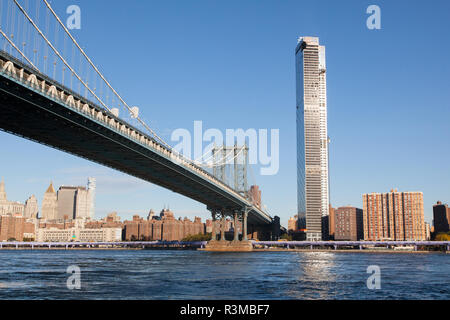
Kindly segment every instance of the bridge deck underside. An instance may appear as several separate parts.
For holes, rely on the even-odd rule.
[[[104,165],[166,188],[212,207],[226,208],[232,210],[242,208],[242,204],[214,184],[199,177],[179,165],[97,122],[19,84],[12,81],[0,74],[0,126],[2,130]],[[249,214],[249,223],[256,224],[267,224],[267,221],[252,210]]]

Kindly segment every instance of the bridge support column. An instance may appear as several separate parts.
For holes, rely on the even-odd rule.
[[[204,250],[206,251],[227,252],[248,252],[253,250],[253,245],[247,238],[247,219],[248,209],[242,210],[242,235],[243,241],[239,241],[239,235],[237,227],[241,213],[238,211],[230,211],[234,209],[230,208],[226,209],[225,208],[220,211],[221,215],[220,224],[220,241],[209,241]],[[225,236],[226,219],[225,218],[226,214],[230,215],[233,212],[232,216],[234,220],[234,226],[235,232],[233,241],[226,241]]]
[[[234,211],[234,241],[239,241],[239,235],[237,225],[238,227],[238,212],[236,211]]]
[[[220,241],[226,241],[225,236],[225,226],[226,222],[225,215],[225,210],[223,210],[222,213],[220,227]]]
[[[213,241],[217,240],[216,225],[216,213],[214,209],[211,209],[212,221],[211,237],[211,241]]]
[[[247,232],[247,221],[248,213],[247,209],[244,209],[243,213],[242,230],[243,230],[242,233],[243,233],[242,240],[244,241],[248,241]]]

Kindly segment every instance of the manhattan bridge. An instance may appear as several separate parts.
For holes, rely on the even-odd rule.
[[[206,157],[208,161],[191,160],[176,151],[141,117],[139,108],[129,105],[119,91],[114,88],[76,40],[47,0],[0,0],[0,130],[31,140],[117,170],[168,189],[205,204],[213,219],[213,239],[219,238],[223,241],[226,218],[230,217],[236,226],[240,223],[242,227],[240,239],[238,232],[234,232],[234,241],[247,240],[247,234],[257,232],[260,239],[277,239],[280,230],[279,217],[273,217],[252,199],[247,183],[248,146],[221,146],[213,148]]]

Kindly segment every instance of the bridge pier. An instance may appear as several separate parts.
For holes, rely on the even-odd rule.
[[[215,212],[211,210],[212,220],[211,238],[211,241],[215,241],[216,239],[216,223]]]
[[[231,209],[224,208],[220,210],[221,217],[220,222],[220,241],[215,241],[214,235],[211,240],[207,244],[204,249],[205,251],[228,252],[247,252],[253,250],[253,244],[248,240],[247,233],[247,220],[248,212],[249,208],[245,208],[241,210]],[[227,241],[225,238],[226,216],[230,216],[233,220],[234,224],[234,236],[232,241]],[[239,217],[241,217],[242,225],[242,240],[239,240],[239,234],[237,226],[239,221]],[[215,211],[211,211],[213,212],[213,236],[215,232]]]
[[[248,224],[247,226],[248,211],[246,210],[245,209],[242,213],[243,218],[242,221],[242,230],[243,228],[242,235],[243,235],[242,238],[243,241],[248,241],[248,235],[247,237],[248,232],[247,228]]]
[[[239,241],[239,235],[237,227],[238,225],[238,212],[236,211],[234,211],[234,240],[232,240],[236,242]]]
[[[208,208],[208,209],[211,213],[212,220],[211,233],[211,241],[217,241],[217,233],[219,233],[221,237],[221,230],[222,221],[218,219],[217,220],[218,216],[221,216],[221,210],[216,208]],[[219,230],[217,230],[217,223],[219,220]]]

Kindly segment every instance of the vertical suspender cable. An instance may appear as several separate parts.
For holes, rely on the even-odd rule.
[[[30,18],[28,14],[23,8],[17,1],[18,0],[13,0],[16,4],[18,7],[27,18],[33,26],[41,36],[47,44],[55,53],[62,61],[74,74],[77,78],[94,96],[102,105],[106,110],[110,111],[110,109],[104,104],[102,100],[97,97],[92,91],[84,82],[72,68],[67,62],[60,54],[56,48],[49,42],[47,38],[37,26],[34,21]]]
[[[94,69],[100,77],[128,110],[131,115],[132,111],[128,105],[116,91],[109,83],[94,64],[70,33],[66,27],[54,11],[50,5],[47,0],[43,0],[47,7],[49,9],[68,35],[89,63]],[[172,148],[161,138],[144,122],[138,117],[136,119],[156,138],[164,145],[170,150]]]
[[[34,65],[24,54],[12,41],[3,31],[3,30],[0,29],[0,34],[4,35],[3,36],[11,46],[12,48],[16,49],[21,56],[34,68],[37,70],[38,70]]]

